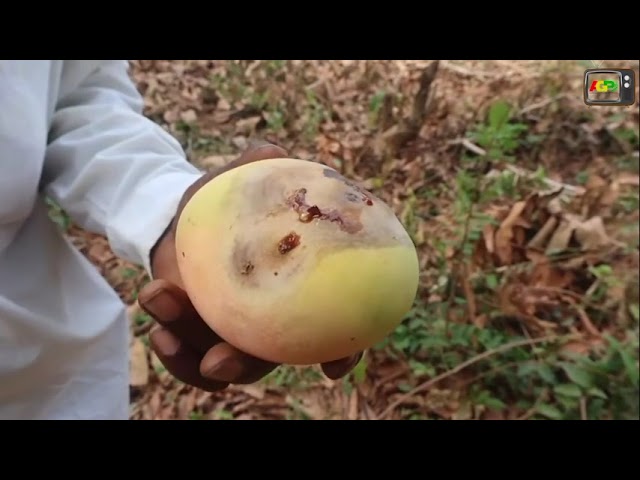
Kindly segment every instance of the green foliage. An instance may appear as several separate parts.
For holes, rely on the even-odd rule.
[[[61,206],[57,204],[54,200],[47,196],[44,200],[47,206],[49,218],[56,223],[61,230],[65,232],[68,230],[72,223],[70,218]]]
[[[511,162],[513,159],[512,155],[519,146],[522,138],[522,134],[528,130],[527,125],[522,123],[510,123],[512,106],[504,100],[498,100],[492,104],[488,111],[487,122],[476,126],[475,128],[468,132],[468,138],[485,150],[489,159],[502,160]],[[536,141],[533,137],[531,140]]]
[[[608,336],[604,347],[590,355],[571,355],[559,352],[559,343],[549,343],[539,347],[519,347],[492,355],[469,368],[478,378],[471,386],[468,399],[476,406],[483,405],[494,410],[502,410],[517,403],[522,409],[535,411],[532,418],[565,419],[581,419],[585,414],[588,419],[638,419],[638,384],[639,380],[638,361],[638,331],[630,333],[624,342]],[[418,303],[386,343],[379,344],[378,348],[390,348],[396,356],[406,358],[415,377],[434,377],[479,354],[523,338],[508,335],[498,323],[482,328],[469,324],[454,323],[447,325],[440,314],[440,303],[427,305]]]

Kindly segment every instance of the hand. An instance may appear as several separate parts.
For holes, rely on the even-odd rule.
[[[168,371],[179,380],[207,391],[216,391],[226,388],[230,383],[243,384],[256,382],[278,366],[251,356],[223,341],[199,316],[185,291],[179,272],[175,250],[175,231],[177,220],[183,208],[196,191],[219,174],[247,163],[271,158],[288,157],[287,152],[281,148],[271,144],[262,143],[251,146],[237,159],[219,170],[204,175],[187,189],[180,202],[174,220],[165,233],[157,243],[151,254],[151,266],[154,279],[139,292],[138,300],[141,306],[159,324],[150,334],[151,347]],[[323,371],[330,379],[337,379],[349,373],[361,359],[361,354],[321,365]]]

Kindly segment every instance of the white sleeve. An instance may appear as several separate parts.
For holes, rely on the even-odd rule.
[[[59,99],[52,119],[44,171],[44,191],[64,209],[77,224],[86,229],[106,236],[114,252],[124,259],[142,266],[150,273],[149,252],[171,221],[183,192],[203,174],[187,161],[180,145],[171,135],[142,114],[143,99],[128,75],[128,61],[103,61],[98,67],[87,72],[75,87]]]

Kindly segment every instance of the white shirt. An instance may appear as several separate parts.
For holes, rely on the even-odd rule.
[[[116,255],[149,269],[149,251],[169,223],[184,190],[202,174],[187,161],[178,142],[156,124],[142,115],[143,100],[128,75],[128,61],[4,61],[0,61],[0,419],[127,419],[129,411],[128,372],[128,326],[123,303],[98,272],[63,236],[48,217],[43,194],[60,204],[78,225],[106,236]]]

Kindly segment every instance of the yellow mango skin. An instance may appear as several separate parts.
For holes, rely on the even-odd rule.
[[[272,159],[251,163],[226,172],[202,187],[185,206],[176,228],[176,253],[184,285],[196,309],[208,325],[221,337],[241,350],[268,361],[296,365],[308,365],[336,360],[369,348],[394,330],[411,307],[417,291],[419,271],[417,252],[410,238],[390,208],[371,194],[355,187],[332,169],[317,163],[291,159]],[[298,242],[283,242],[291,233]],[[319,212],[328,212],[321,217],[313,218]],[[304,206],[295,203],[304,197]]]

